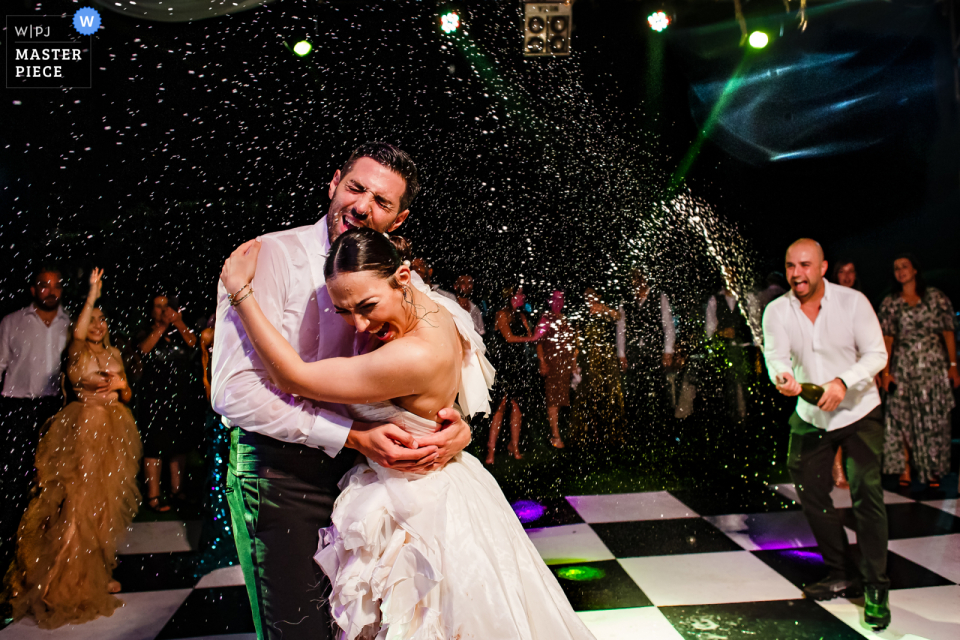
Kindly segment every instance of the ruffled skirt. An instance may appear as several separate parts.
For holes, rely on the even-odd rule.
[[[344,477],[332,517],[333,525],[321,531],[320,546],[315,558],[332,583],[331,613],[346,640],[468,640],[536,640],[590,639],[594,638],[573,610],[553,574],[540,557],[493,477],[469,454],[461,453],[441,471],[423,476],[387,470],[374,463],[358,465]]]
[[[141,443],[131,412],[125,405],[115,402],[105,404],[72,402],[48,421],[36,455],[37,482],[33,497],[19,525],[16,559],[7,572],[5,586],[16,619],[32,614],[41,628],[55,628],[64,624],[85,622],[102,615],[107,616],[124,603],[107,591],[116,563],[117,547],[139,506],[140,496],[136,483]]]

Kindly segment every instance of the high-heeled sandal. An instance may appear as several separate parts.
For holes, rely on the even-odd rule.
[[[516,460],[520,460],[524,457],[518,450],[518,448],[511,445],[507,447],[508,453],[513,456]]]
[[[169,505],[160,505],[160,496],[153,496],[155,497],[148,498],[143,503],[147,508],[156,513],[163,513],[167,512],[171,509]]]
[[[555,437],[551,436],[549,439],[550,444],[555,448],[560,449],[564,449],[565,445],[560,437]]]

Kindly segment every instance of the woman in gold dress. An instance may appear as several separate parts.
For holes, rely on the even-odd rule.
[[[95,303],[100,294],[102,270],[93,269],[88,297],[74,328],[68,355],[67,378],[75,398],[45,424],[35,461],[36,481],[34,496],[19,526],[16,558],[6,574],[5,586],[15,619],[33,615],[41,629],[90,621],[102,615],[108,616],[124,603],[113,595],[121,588],[112,578],[118,544],[138,508],[141,497],[135,482],[142,446],[132,414],[125,404],[131,396],[119,350],[110,345],[105,316]]]
[[[615,349],[615,326],[620,317],[619,311],[604,305],[594,288],[590,287],[584,293],[587,309],[581,326],[581,368],[583,372],[582,380],[578,386],[571,413],[570,439],[580,447],[594,448],[610,452],[620,449],[626,442],[624,427],[624,408],[620,368]]]

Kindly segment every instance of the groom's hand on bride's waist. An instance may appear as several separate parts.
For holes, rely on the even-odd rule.
[[[405,471],[417,470],[418,467],[428,467],[436,462],[439,447],[435,446],[421,446],[412,435],[392,423],[367,423],[354,421],[344,446],[358,451],[370,460],[388,468]]]
[[[437,418],[441,425],[440,429],[428,436],[423,436],[418,439],[419,447],[425,447],[434,446],[438,448],[436,459],[429,465],[419,465],[415,472],[427,472],[441,468],[470,444],[472,437],[470,426],[463,419],[457,409],[445,408],[440,411]]]
[[[400,471],[416,473],[426,473],[443,467],[471,442],[471,429],[455,409],[449,408],[440,411],[437,418],[442,427],[432,435],[416,438],[392,423],[370,423],[354,422],[346,442],[347,447],[357,450],[369,459],[385,467]]]

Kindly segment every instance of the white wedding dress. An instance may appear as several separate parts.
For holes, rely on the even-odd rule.
[[[553,574],[539,556],[495,480],[470,453],[461,452],[442,470],[424,476],[388,470],[372,462],[356,466],[339,482],[342,491],[335,504],[331,526],[320,531],[320,547],[314,558],[331,581],[330,608],[344,640],[539,640],[594,639],[572,608]],[[464,359],[458,403],[465,414],[490,411],[488,389],[493,380],[493,370],[483,355],[484,348],[468,314],[454,301],[434,294],[430,298],[450,311],[470,350]],[[351,406],[354,417],[367,421],[390,421],[414,435],[433,433],[438,425],[388,402]]]

